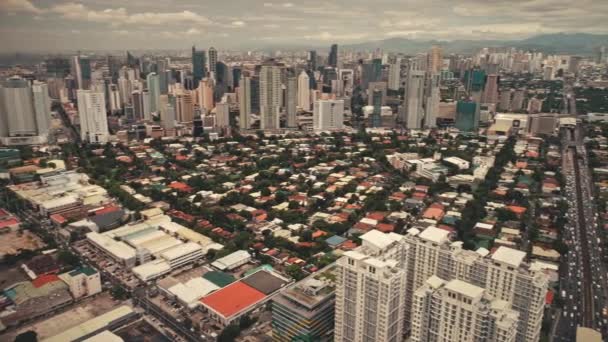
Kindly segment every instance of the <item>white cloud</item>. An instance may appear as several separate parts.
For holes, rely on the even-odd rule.
[[[337,34],[333,34],[327,31],[325,31],[320,33],[312,35],[307,35],[302,38],[308,40],[331,41],[345,41],[358,40],[366,38],[371,35],[368,33],[359,33]]]
[[[89,9],[82,4],[74,3],[64,3],[52,7],[51,11],[58,14],[67,19],[93,22],[110,23],[115,25],[120,24],[127,25],[131,24],[142,25],[164,25],[178,23],[194,23],[202,25],[206,25],[211,24],[211,20],[194,12],[186,10],[179,12],[147,12],[130,14],[125,8],[109,9],[98,11]]]
[[[232,26],[237,27],[242,27],[246,25],[247,24],[243,21],[239,20],[231,22]]]
[[[289,3],[284,3],[282,6],[286,8],[294,7],[294,5],[295,4],[291,3],[287,2]]]
[[[22,12],[25,13],[30,13],[39,14],[43,12],[42,10],[34,5],[28,0],[0,0],[0,13],[18,13]]]
[[[201,34],[201,31],[199,29],[195,28],[191,28],[185,32],[188,35],[197,35]]]

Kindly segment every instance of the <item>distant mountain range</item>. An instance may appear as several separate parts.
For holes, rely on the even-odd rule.
[[[523,40],[458,40],[450,41],[428,40],[419,40],[404,38],[396,38],[345,45],[342,46],[343,49],[356,50],[361,51],[378,49],[391,52],[399,52],[411,54],[428,51],[431,46],[436,45],[442,46],[445,53],[470,53],[485,47],[513,47],[528,50],[535,50],[547,53],[561,53],[587,55],[593,54],[595,48],[604,45],[608,46],[608,34],[601,35],[597,34],[577,33],[558,33],[554,34],[546,34],[534,36]]]

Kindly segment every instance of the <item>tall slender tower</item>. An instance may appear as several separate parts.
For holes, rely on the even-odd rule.
[[[216,77],[217,79],[216,70],[216,65],[218,61],[218,55],[217,51],[214,47],[210,47],[208,51],[208,68],[209,72],[212,72],[215,78]]]
[[[395,62],[389,64],[389,68],[388,89],[393,90],[399,90],[401,81],[400,75],[401,73],[401,59],[397,58]]]
[[[422,121],[424,118],[423,101],[425,78],[425,71],[414,69],[411,66],[407,76],[407,80],[404,97],[405,101],[404,108],[404,116],[401,121],[405,122],[407,128],[412,129],[420,129],[422,126]]]
[[[95,143],[106,143],[109,139],[109,135],[105,102],[104,93],[100,91],[88,90],[79,89],[77,92],[81,139],[84,141]]]
[[[198,85],[200,81],[206,76],[205,67],[206,63],[205,62],[205,51],[196,51],[195,46],[192,46],[192,64],[193,84]]]
[[[160,80],[159,75],[153,72],[148,74],[146,78],[147,87],[148,89],[150,98],[149,109],[150,112],[157,112],[159,107],[160,87]],[[148,115],[151,113],[144,113],[144,115]]]
[[[251,104],[252,95],[251,90],[251,78],[247,76],[241,76],[239,83],[238,97],[239,103],[239,126],[241,130],[246,130],[251,128],[250,120],[250,115],[252,111]]]
[[[277,65],[262,65],[260,73],[260,117],[261,123],[260,128],[264,130],[279,129],[279,115],[281,99],[281,68]]]
[[[286,103],[285,105],[287,117],[287,127],[293,128],[297,127],[296,116],[297,80],[296,76],[291,76],[287,78],[286,85]]]
[[[336,44],[332,44],[331,46],[329,55],[328,60],[328,64],[332,67],[337,67],[338,63],[338,45]]]
[[[298,77],[298,93],[297,98],[298,96],[297,102],[299,107],[306,111],[310,111],[311,104],[310,85],[310,80],[308,74],[303,70]]]

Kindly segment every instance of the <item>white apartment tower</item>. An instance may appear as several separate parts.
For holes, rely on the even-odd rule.
[[[406,270],[404,266],[407,246],[401,242],[403,236],[392,233],[386,234],[373,230],[361,236],[362,245],[355,250],[346,252],[342,258],[337,261],[337,268],[334,341],[338,342],[347,341],[352,342],[375,341],[397,342],[402,341],[405,286],[405,276]]]
[[[288,77],[286,81],[286,102],[285,104],[287,120],[286,121],[287,127],[293,128],[297,127],[296,118],[296,108],[297,86],[297,81],[296,77]]]
[[[302,71],[298,77],[298,88],[297,103],[299,107],[306,111],[310,111],[311,107],[310,79],[308,75],[305,71]]]
[[[520,251],[505,247],[499,247],[493,254],[489,255],[487,250],[473,251],[463,250],[461,242],[451,242],[447,231],[434,227],[430,227],[421,232],[415,228],[410,229],[403,240],[409,245],[407,260],[411,261],[408,265],[406,307],[406,322],[411,322],[411,318],[413,293],[425,284],[426,280],[435,275],[446,280],[459,279],[485,289],[488,295],[496,299],[508,302],[511,308],[519,313],[516,338],[517,342],[539,341],[546,292],[548,285],[548,277],[542,272],[530,269],[529,265],[524,263],[525,253]]]
[[[388,89],[393,90],[399,90],[401,81],[401,58],[397,58],[394,63],[389,64],[388,87]]]
[[[218,55],[217,51],[214,47],[210,47],[208,50],[208,59],[207,57],[208,68],[209,72],[213,73],[213,74],[216,78],[216,66],[218,59]]]
[[[420,342],[452,341],[471,342],[515,342],[517,324],[519,315],[516,311],[512,310],[506,301],[496,300],[487,294],[487,290],[457,279],[446,281],[436,276],[432,276],[414,294],[413,300],[411,342]]]
[[[216,104],[215,111],[215,123],[216,127],[221,128],[228,127],[230,126],[229,117],[229,104],[227,103],[221,102]]]
[[[239,105],[239,126],[241,130],[245,130],[250,129],[251,125],[250,121],[251,107],[251,77],[243,76],[239,81],[238,97]]]
[[[314,103],[313,118],[313,129],[318,131],[331,130],[338,130],[343,128],[344,114],[344,100],[319,100]]]
[[[441,99],[440,94],[440,75],[437,73],[427,74],[425,94],[425,108],[424,127],[431,128],[435,128],[436,124],[437,116],[439,112],[439,104]]]
[[[272,130],[280,128],[279,119],[282,93],[281,88],[281,68],[276,65],[262,65],[260,73],[260,128],[263,130]]]
[[[99,91],[78,89],[77,93],[79,117],[80,123],[81,140],[95,143],[106,143],[109,139],[109,135],[105,102],[104,93]]]
[[[411,67],[408,73],[404,97],[405,101],[404,105],[405,117],[402,118],[408,129],[418,129],[422,128],[422,122],[424,118],[424,107],[423,109],[424,98],[423,100],[425,84],[425,71],[417,70]]]

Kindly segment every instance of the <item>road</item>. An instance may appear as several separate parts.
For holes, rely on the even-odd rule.
[[[566,183],[566,197],[569,204],[568,216],[568,224],[564,227],[563,238],[568,245],[569,250],[560,267],[560,296],[562,296],[563,306],[553,337],[553,341],[575,341],[576,326],[589,327],[603,332],[604,336],[608,333],[606,321],[601,316],[606,300],[605,285],[608,280],[605,267],[602,263],[600,246],[598,242],[598,219],[593,200],[593,183],[588,167],[586,152],[582,139],[583,135],[580,127],[562,130],[562,170]]]

